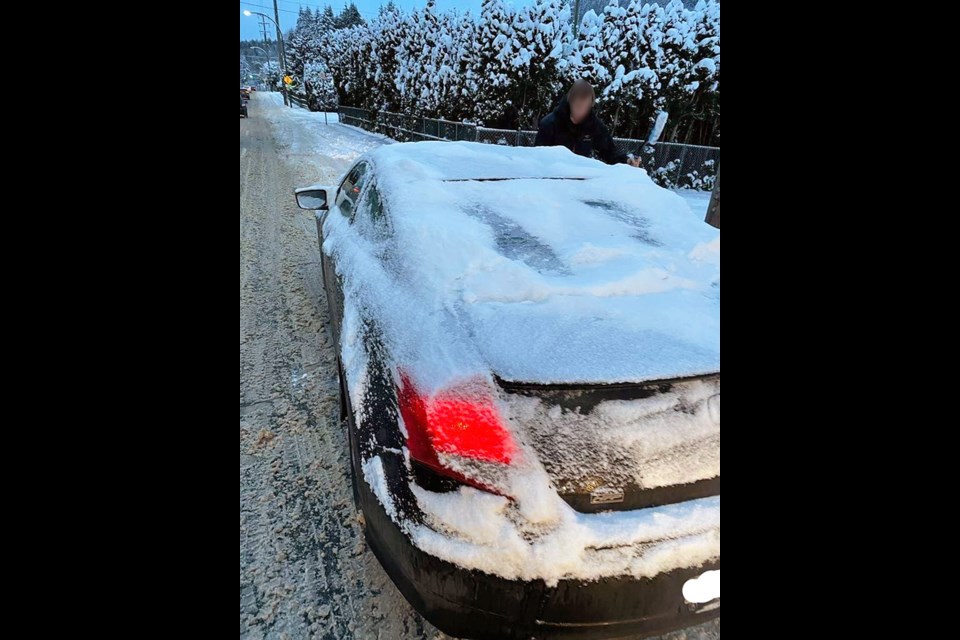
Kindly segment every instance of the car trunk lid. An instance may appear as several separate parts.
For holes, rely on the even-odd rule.
[[[499,381],[504,414],[525,444],[533,449],[560,496],[575,510],[586,513],[611,510],[627,510],[680,502],[719,494],[720,456],[720,428],[719,424],[720,374],[629,384],[593,385],[538,385]]]

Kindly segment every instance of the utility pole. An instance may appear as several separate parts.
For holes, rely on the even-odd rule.
[[[285,49],[279,22],[279,13],[277,0],[273,0],[275,23],[277,31],[279,51],[279,56],[281,63],[282,74],[284,78],[287,76],[287,72],[285,54]],[[291,106],[288,96],[288,92],[286,83],[282,81],[282,88],[285,106]]]
[[[259,17],[261,32],[263,37],[264,45],[265,50],[269,52],[269,46],[269,42],[267,32],[267,22],[262,18],[264,17]],[[268,54],[268,60],[269,58],[269,53]]]
[[[578,36],[579,25],[580,21],[580,0],[575,0],[574,6],[575,6],[574,12],[573,27],[573,32],[574,38]]]
[[[270,58],[269,52],[270,48],[267,32],[267,21],[262,17],[258,15],[264,44],[264,50],[266,58],[265,64],[269,64]],[[261,73],[260,82],[266,85],[265,78],[264,67],[261,65]],[[267,88],[269,89],[269,85],[267,84]]]

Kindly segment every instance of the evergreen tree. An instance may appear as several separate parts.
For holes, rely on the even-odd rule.
[[[397,68],[394,78],[394,82],[398,95],[398,100],[402,113],[419,114],[421,96],[424,83],[425,69],[423,63],[425,45],[424,30],[422,23],[422,12],[416,11],[404,17],[401,28],[402,32],[400,42],[397,48]]]
[[[608,58],[603,41],[603,18],[591,10],[584,15],[579,28],[578,37],[569,57],[567,71],[567,84],[579,79],[586,79],[596,87],[606,86],[611,80],[608,68]]]
[[[540,118],[552,110],[563,90],[563,78],[572,44],[569,9],[556,0],[537,0],[535,4],[520,10],[514,22],[514,42],[518,44],[516,55],[511,62],[512,72],[512,101],[517,107],[517,125],[521,128],[537,128]]]
[[[667,131],[670,140],[676,140],[693,87],[690,81],[690,77],[697,49],[692,30],[691,15],[680,0],[673,0],[664,7],[663,38],[662,48],[663,58],[660,74],[664,108],[671,114]]]
[[[396,78],[398,69],[398,50],[403,40],[404,24],[404,16],[392,1],[381,7],[377,18],[372,26],[371,55],[376,64],[371,66],[368,74],[376,94],[372,101],[375,109],[395,112],[400,110],[400,94],[397,88]]]
[[[451,93],[445,106],[445,111],[450,119],[470,121],[475,117],[475,110],[474,105],[478,89],[478,81],[477,66],[479,55],[477,47],[477,34],[478,26],[472,15],[468,13],[453,20],[455,26],[454,33],[454,82]]]
[[[516,121],[516,109],[510,97],[510,71],[509,62],[515,59],[519,43],[515,41],[513,25],[514,15],[511,9],[501,0],[483,0],[475,49],[478,53],[476,63],[477,98],[475,104],[474,117],[479,124],[496,127],[505,127]]]
[[[352,2],[347,6],[345,6],[342,12],[337,17],[335,23],[336,27],[340,29],[345,29],[366,24],[354,2]]]
[[[316,17],[315,19],[317,32],[323,34],[338,28],[337,18],[335,15],[331,6],[327,5],[324,9],[322,14],[320,13],[319,6],[316,11]]]
[[[302,78],[305,64],[313,58],[308,45],[312,31],[315,25],[315,18],[310,8],[301,7],[295,27],[286,37],[286,54],[289,72],[295,77]]]
[[[720,7],[717,0],[702,0],[689,10],[690,0],[644,4],[644,0],[609,0],[599,14],[591,10],[582,15],[577,38],[572,37],[569,3],[564,0],[536,0],[515,10],[503,0],[483,0],[481,16],[437,11],[435,0],[429,0],[423,9],[405,15],[393,2],[386,3],[368,26],[352,3],[337,16],[329,5],[321,10],[302,9],[287,42],[289,70],[300,80],[297,90],[308,93],[306,78],[331,77],[341,104],[480,123],[499,128],[534,128],[573,80],[583,77],[594,84],[598,93],[597,110],[621,137],[645,136],[657,110],[667,109],[671,120],[664,138],[706,144],[719,142]]]
[[[656,70],[649,65],[651,51],[647,39],[648,15],[655,14],[660,9],[639,0],[629,0],[627,7],[612,11],[613,19],[609,24],[612,31],[609,37],[617,39],[615,45],[608,41],[611,63],[616,65],[611,81],[602,91],[605,110],[612,118],[610,125],[614,133],[634,133],[644,128],[643,121],[652,115],[659,90],[659,81]]]
[[[305,88],[306,97],[310,109],[314,111],[333,111],[337,109],[338,103],[337,91],[334,85],[332,76],[324,63],[320,61],[315,61],[307,64],[304,71],[302,84]]]
[[[674,139],[680,142],[703,144],[719,144],[720,7],[719,2],[700,0],[690,15],[690,33],[695,49],[692,62],[684,79],[684,89],[690,96],[683,111],[677,114]]]

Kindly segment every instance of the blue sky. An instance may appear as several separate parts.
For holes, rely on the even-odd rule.
[[[240,3],[240,40],[259,40],[263,37],[260,31],[260,19],[255,16],[247,17],[243,15],[243,10],[258,11],[273,18],[273,0],[250,0]],[[302,0],[278,0],[277,6],[280,10],[280,25],[285,33],[297,23],[297,14],[301,6],[323,8],[329,4],[338,13],[349,0]],[[446,11],[455,7],[461,11],[469,10],[476,14],[480,12],[480,0],[437,0],[437,10]],[[365,19],[376,15],[380,5],[386,4],[388,0],[353,0]],[[405,9],[419,9],[428,2],[424,0],[393,0],[396,5]],[[527,0],[512,0],[511,4],[516,5],[527,4]]]
[[[243,10],[258,11],[273,17],[273,0],[251,0],[240,3],[240,40],[262,39],[257,16],[247,17],[243,16]],[[281,27],[285,32],[294,26],[300,6],[323,7],[330,4],[337,13],[345,4],[344,0],[278,0]],[[437,7],[441,12],[454,8],[461,10],[469,10],[476,14],[480,11],[481,0],[437,0]],[[378,8],[388,0],[353,0],[361,13],[367,19],[376,15]],[[405,9],[420,8],[426,4],[426,0],[394,0],[395,4]],[[512,4],[517,5],[526,4],[525,0],[512,0]]]

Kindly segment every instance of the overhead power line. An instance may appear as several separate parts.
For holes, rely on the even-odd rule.
[[[262,5],[249,2],[240,1],[240,4],[264,10],[273,10],[273,6],[269,7]],[[280,12],[284,12],[295,15],[299,15],[300,12],[286,9],[279,9]]]

